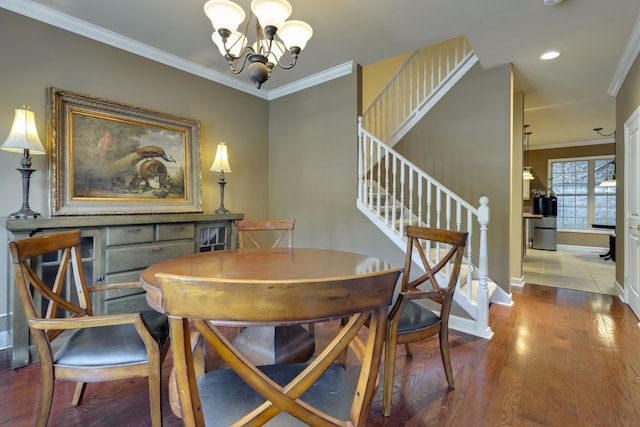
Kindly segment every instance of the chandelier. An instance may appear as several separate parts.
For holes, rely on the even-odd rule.
[[[204,12],[211,21],[214,31],[211,38],[228,63],[230,69],[233,74],[240,74],[248,63],[248,78],[260,89],[262,84],[270,78],[271,72],[276,64],[283,69],[290,69],[294,67],[301,52],[312,35],[312,29],[310,25],[302,21],[295,20],[285,21],[291,14],[292,8],[287,0],[252,0],[250,15],[242,32],[237,31],[238,27],[245,19],[245,11],[237,4],[228,0],[209,0],[204,7]],[[256,41],[251,45],[246,44],[249,26],[254,15],[257,19],[255,24],[256,32]]]

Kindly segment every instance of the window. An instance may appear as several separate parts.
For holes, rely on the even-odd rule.
[[[590,229],[592,224],[600,224],[615,225],[616,187],[609,187],[599,185],[606,179],[610,179],[615,176],[615,161],[612,156],[604,157],[572,159],[560,159],[550,160],[550,170],[552,186],[557,198],[558,210],[557,227],[564,229]]]

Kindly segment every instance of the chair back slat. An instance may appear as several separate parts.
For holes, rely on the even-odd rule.
[[[64,317],[79,317],[92,314],[92,309],[83,269],[81,268],[80,249],[81,236],[79,230],[72,230],[53,234],[38,236],[27,239],[8,242],[14,268],[16,284],[27,318],[40,319],[50,319]],[[42,268],[42,266],[36,267],[43,255],[49,255],[55,257],[58,263],[55,273],[45,275],[54,278],[52,282],[46,283],[34,268]],[[48,340],[52,340],[63,331],[52,329],[47,331]]]
[[[251,247],[276,247],[282,244],[286,244],[286,247],[293,247],[293,232],[295,225],[295,220],[242,220],[237,222],[238,234],[238,242],[240,248]],[[265,243],[268,239],[270,243]]]

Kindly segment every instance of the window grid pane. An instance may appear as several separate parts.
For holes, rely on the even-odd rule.
[[[612,158],[599,159],[563,160],[551,161],[550,167],[553,189],[557,198],[558,207],[557,228],[589,229],[591,223],[602,224],[615,224],[616,187],[601,186],[602,180],[614,178],[615,172],[615,165]]]
[[[584,225],[587,219],[581,216],[587,206],[588,194],[588,188],[589,166],[588,161],[567,161],[565,162],[552,162],[552,183],[557,197],[558,211],[557,224],[558,228],[586,228]]]

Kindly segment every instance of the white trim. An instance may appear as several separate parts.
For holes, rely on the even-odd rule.
[[[267,97],[268,100],[273,100],[320,84],[352,73],[355,68],[353,60],[339,65],[304,78],[290,84],[267,91],[268,96]]]
[[[568,142],[549,145],[529,146],[529,151],[540,150],[553,149],[575,147],[579,147],[592,145],[611,144],[615,144],[615,138],[605,138],[607,139],[587,140],[588,141]]]
[[[520,276],[522,277],[511,277],[510,282],[512,287],[516,287],[521,288],[523,287],[525,283],[524,276]]]
[[[560,251],[583,252],[595,252],[599,251],[606,250],[609,248],[607,247],[598,247],[588,246],[570,245],[558,244],[557,246],[557,250]]]
[[[0,350],[6,349],[12,347],[12,341],[11,336],[9,331],[0,331]]]
[[[640,16],[639,14],[633,29],[617,67],[607,92],[610,96],[616,96],[636,58],[640,52]]]
[[[600,234],[607,235],[615,233],[615,229],[598,229],[592,228],[586,229],[564,228],[557,228],[557,232],[568,233],[592,234]]]
[[[7,348],[12,347],[12,329],[11,324],[12,326],[13,313],[8,314],[4,314],[0,315],[0,350]]]
[[[490,327],[486,330],[476,330],[477,324],[473,319],[469,319],[453,315],[449,315],[449,328],[457,331],[465,333],[482,338],[486,339],[491,340],[494,334]]]
[[[355,67],[353,61],[348,62],[320,72],[279,88],[269,90],[260,90],[247,81],[237,79],[226,73],[222,73],[207,67],[145,44],[98,26],[54,10],[29,0],[0,0],[0,7],[53,26],[160,63],[266,100],[272,100],[325,82],[352,73]]]

